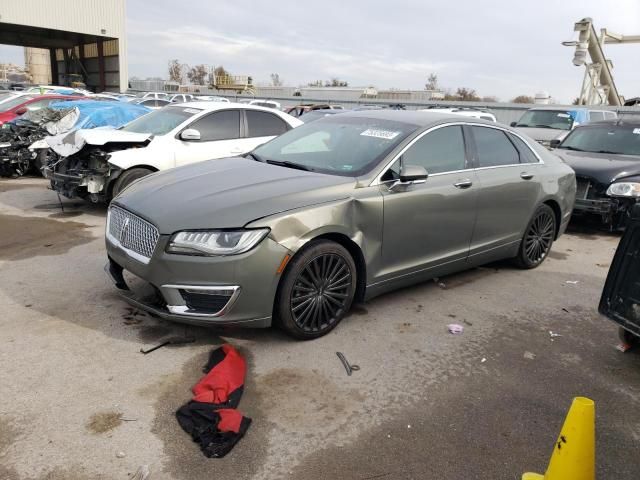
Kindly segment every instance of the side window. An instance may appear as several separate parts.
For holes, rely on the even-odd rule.
[[[472,129],[475,141],[477,151],[479,167],[485,167],[511,165],[520,163],[518,152],[507,136],[502,130],[486,127],[481,127],[473,126]]]
[[[450,126],[437,129],[423,136],[406,151],[402,156],[403,165],[416,165],[423,166],[429,174],[433,174],[461,170],[465,169],[465,145],[461,126]]]
[[[197,120],[188,127],[198,130],[201,136],[201,141],[214,141],[221,140],[236,139],[240,137],[240,110],[224,110],[216,112]]]
[[[606,120],[607,119],[613,119],[617,118],[617,116],[616,112],[608,111],[604,112]]]
[[[148,107],[155,107],[156,105],[156,100],[152,99],[151,99],[141,102],[141,105]]]
[[[590,111],[590,121],[592,122],[597,121],[604,120],[604,112],[598,111]]]
[[[514,135],[509,135],[509,137],[516,146],[520,154],[520,163],[539,163],[539,160],[531,150],[529,146],[522,140],[518,137]]]
[[[276,115],[266,112],[250,110],[246,110],[248,129],[248,137],[254,137],[277,136],[287,131],[287,124]]]

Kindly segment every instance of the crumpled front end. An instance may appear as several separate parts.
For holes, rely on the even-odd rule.
[[[53,153],[43,171],[46,178],[50,180],[52,189],[68,198],[78,197],[94,202],[106,202],[110,199],[111,187],[123,170],[108,162],[112,153],[118,151],[147,146],[151,139],[150,135],[139,136],[126,140],[115,140],[120,131],[111,129],[95,129],[91,130],[76,130],[63,135],[47,137],[47,141]],[[101,141],[93,141],[92,136],[98,137]],[[109,141],[109,134],[113,137],[114,141]]]
[[[589,215],[599,217],[600,221],[611,230],[617,230],[625,227],[632,211],[637,202],[635,198],[612,197],[607,195],[606,192],[608,185],[603,184],[592,178],[576,175],[577,187],[576,201],[573,212],[574,216]]]
[[[18,125],[12,124],[0,131],[0,176],[15,178],[37,170],[34,160],[36,159],[38,153],[29,149],[30,145],[47,134],[39,126],[31,124]]]
[[[56,156],[52,158],[44,169],[45,177],[49,179],[53,190],[68,198],[78,197],[95,202],[107,201],[110,183],[122,172],[119,168],[113,166],[108,163],[110,156],[109,152],[99,147],[88,146],[75,154],[60,159]]]

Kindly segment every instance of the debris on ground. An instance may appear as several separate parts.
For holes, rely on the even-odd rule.
[[[530,360],[534,360],[536,357],[537,356],[533,353],[528,351],[525,351],[523,357],[526,359]]]
[[[564,283],[569,284],[576,285],[580,282],[577,280],[568,280]]]
[[[190,434],[194,442],[198,443],[204,455],[210,458],[221,458],[231,451],[236,444],[244,435],[252,422],[250,418],[243,416],[237,409],[243,392],[246,369],[246,362],[236,349],[230,345],[226,344],[211,352],[209,360],[205,368],[206,375],[192,388],[193,399],[178,409],[176,416],[179,424],[186,433]]]
[[[552,332],[554,331],[549,330],[549,333],[551,341],[555,340],[553,339],[559,337],[563,336],[562,335],[557,333]]]
[[[344,354],[340,352],[336,352],[336,354],[342,363],[346,371],[348,376],[351,376],[353,371],[357,371],[361,368],[357,365],[351,365],[347,360]]]
[[[122,451],[118,451],[116,454],[116,457],[119,458],[124,458],[126,457],[126,453]]]
[[[464,328],[462,325],[458,324],[449,324],[447,327],[450,333],[453,334],[459,334],[463,333]]]
[[[467,320],[468,319],[463,319],[463,323],[469,326],[473,326],[473,323]]]
[[[177,345],[191,343],[195,343],[195,338],[191,337],[184,336],[182,337],[172,337],[151,348],[146,350],[142,348],[139,351],[145,355],[148,354],[158,349],[168,345]]]
[[[481,363],[485,363],[487,360],[484,356],[481,360]]]
[[[138,469],[130,479],[131,480],[148,480],[150,476],[150,469],[148,465],[141,465]]]
[[[632,347],[632,345],[625,343],[621,343],[616,346],[616,349],[624,353],[631,349]]]

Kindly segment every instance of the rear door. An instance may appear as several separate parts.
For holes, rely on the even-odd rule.
[[[241,112],[237,109],[215,111],[194,121],[185,128],[197,130],[200,134],[200,140],[185,141],[180,139],[179,133],[176,137],[176,166],[183,165],[204,160],[230,157],[242,153],[241,124]]]
[[[609,271],[599,306],[599,311],[624,328],[640,337],[640,204],[634,208],[632,217],[620,242]]]
[[[284,133],[290,129],[289,125],[281,118],[277,115],[269,112],[245,109],[246,127],[246,137],[242,143],[243,154],[252,150],[256,147]]]
[[[470,262],[475,263],[484,263],[503,256],[505,248],[510,248],[520,241],[536,207],[541,188],[539,183],[542,165],[537,157],[521,138],[502,129],[489,126],[474,125],[466,127],[471,133],[474,143],[474,160],[476,167],[475,171],[478,182],[478,212],[470,252]]]

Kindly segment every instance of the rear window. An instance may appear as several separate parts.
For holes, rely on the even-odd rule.
[[[267,112],[246,110],[246,114],[248,127],[248,137],[255,137],[276,136],[285,133],[288,129],[287,124],[282,119],[275,115]]]
[[[503,166],[510,165],[519,164],[520,161],[518,152],[507,136],[502,130],[486,127],[476,127],[472,127],[477,151],[479,167]]]

